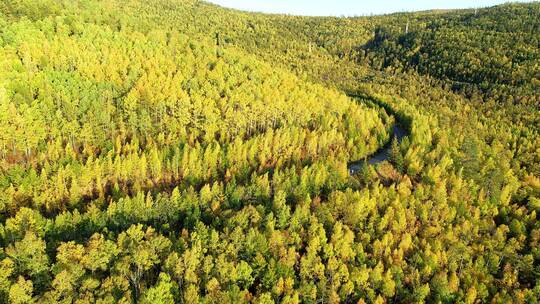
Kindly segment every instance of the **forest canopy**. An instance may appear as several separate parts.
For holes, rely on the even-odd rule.
[[[540,299],[540,147],[539,3],[511,4],[475,10],[435,11],[351,18],[268,15],[234,11],[196,0],[95,0],[58,1],[8,0],[0,2],[0,303],[537,303]],[[383,149],[389,150],[385,160],[370,165],[370,156]],[[395,124],[404,129],[407,135],[398,141],[393,132]],[[359,170],[350,170],[353,162],[361,164]]]

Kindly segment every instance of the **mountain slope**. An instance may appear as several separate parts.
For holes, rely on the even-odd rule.
[[[539,144],[534,66],[537,50],[533,48],[538,4],[507,5],[475,11],[441,11],[354,18],[315,18],[244,13],[190,0],[107,0],[53,1],[5,0],[0,5],[0,303],[32,302],[119,303],[387,303],[491,302],[536,303],[540,297]],[[389,161],[373,166],[366,164],[351,176],[346,164],[370,155],[389,141],[392,124],[399,122],[409,135],[391,145]],[[493,64],[465,69],[476,55],[494,49]],[[506,69],[499,52],[523,68],[517,72]],[[520,48],[509,48],[506,38],[517,40]],[[483,45],[473,40],[478,33],[486,34]],[[455,86],[457,80],[471,83],[464,90]],[[454,43],[464,36],[465,46]],[[409,33],[402,33],[409,19]]]

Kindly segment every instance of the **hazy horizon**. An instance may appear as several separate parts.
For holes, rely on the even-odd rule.
[[[420,0],[406,2],[402,1],[392,0],[363,3],[352,0],[337,0],[333,1],[311,0],[296,0],[292,1],[282,0],[269,0],[256,2],[248,0],[205,0],[224,7],[246,11],[276,14],[285,14],[305,16],[348,16],[379,15],[403,12],[409,12],[439,9],[462,9],[487,7],[506,3],[525,2],[537,2],[535,1],[510,1],[482,0],[472,3],[469,1],[459,0],[451,2]]]

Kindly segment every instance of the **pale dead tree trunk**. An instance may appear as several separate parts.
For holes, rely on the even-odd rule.
[[[406,34],[408,34],[409,30],[409,19],[406,24],[405,33]]]
[[[479,9],[475,8],[474,15],[476,16],[478,12],[478,10]]]

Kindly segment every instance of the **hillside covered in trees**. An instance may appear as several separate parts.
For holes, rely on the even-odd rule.
[[[0,3],[0,303],[524,303],[540,302],[540,91],[540,3],[510,4],[475,10],[434,11],[351,18],[268,15],[234,11],[196,0],[5,0]],[[351,172],[347,164],[367,159],[384,146],[390,147],[389,159]],[[408,133],[399,143],[391,133],[396,122]]]

